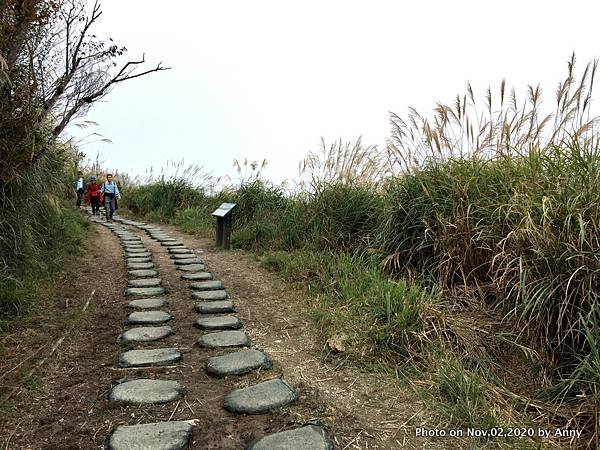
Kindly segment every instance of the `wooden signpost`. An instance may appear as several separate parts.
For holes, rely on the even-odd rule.
[[[236,203],[223,203],[211,214],[217,218],[216,233],[216,242],[217,246],[222,246],[226,250],[230,248],[231,225],[232,221],[232,210],[236,207]]]

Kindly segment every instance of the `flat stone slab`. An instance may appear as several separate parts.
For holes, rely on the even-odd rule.
[[[169,248],[168,250],[170,254],[174,255],[179,254],[194,254],[191,249],[185,248]]]
[[[148,251],[146,248],[142,247],[135,247],[125,246],[127,252],[130,253],[147,253]]]
[[[215,290],[211,291],[198,291],[192,293],[192,298],[198,300],[204,300],[211,301],[220,300],[224,300],[228,298],[228,293],[224,290]]]
[[[114,387],[109,394],[109,400],[113,402],[125,403],[138,405],[143,404],[158,404],[171,402],[182,398],[186,392],[185,388],[175,381],[165,380],[143,379],[138,379],[127,381],[119,384]]]
[[[155,240],[159,241],[160,242],[179,242],[177,239],[170,236],[165,235],[161,235],[159,236],[153,236]]]
[[[283,379],[278,378],[240,389],[235,390],[225,396],[224,401],[224,405],[225,409],[233,413],[248,414],[257,414],[266,413],[293,402],[297,399],[297,394],[294,388]]]
[[[223,331],[206,334],[200,337],[197,342],[200,346],[208,348],[217,348],[239,346],[246,346],[250,344],[250,340],[244,332],[239,330],[232,331],[228,330],[229,331]]]
[[[136,342],[149,342],[159,340],[167,337],[173,333],[171,326],[161,326],[159,327],[139,327],[133,328],[125,332],[118,337],[117,342],[121,343]]]
[[[154,264],[150,262],[139,263],[137,262],[130,262],[132,263],[127,263],[127,268],[134,269],[150,269],[154,268]]]
[[[133,367],[137,367],[156,366],[173,364],[181,360],[181,354],[177,349],[169,348],[163,349],[131,350],[123,353],[119,355],[117,366],[122,368]]]
[[[148,298],[144,299],[133,300],[126,305],[131,308],[146,309],[160,308],[164,306],[167,301],[163,298]]]
[[[197,272],[195,273],[186,273],[181,275],[180,278],[184,280],[193,281],[200,281],[211,280],[212,278],[212,274],[208,272]]]
[[[144,244],[140,242],[138,243],[125,243],[123,244],[123,248],[130,251],[133,250],[140,250],[138,249],[146,250]]]
[[[190,258],[174,260],[174,264],[178,266],[196,264],[203,264],[203,260],[197,257],[192,257]]]
[[[192,264],[188,265],[185,265],[177,266],[177,270],[185,271],[190,272],[200,272],[205,271],[205,265],[203,264]]]
[[[251,349],[226,354],[222,356],[209,357],[206,364],[206,372],[213,376],[222,377],[229,375],[239,375],[244,374],[256,369],[270,370],[272,367],[272,362],[266,354],[257,350]]]
[[[121,241],[126,242],[141,242],[141,238],[133,236],[129,237],[130,236],[120,236]]]
[[[127,319],[127,323],[132,324],[157,324],[166,322],[172,319],[172,317],[168,312],[162,311],[156,310],[158,311],[142,311],[134,312],[129,315]]]
[[[107,446],[108,450],[180,450],[186,448],[192,435],[192,424],[180,421],[172,421],[170,422],[161,422],[128,426],[122,425],[116,428],[110,435],[107,440]]]
[[[189,253],[179,253],[171,254],[170,257],[171,259],[175,259],[176,260],[197,258],[198,256],[190,251]]]
[[[194,290],[203,291],[223,290],[223,285],[221,281],[215,280],[210,280],[208,281],[202,281],[194,282],[189,284],[189,288]]]
[[[225,300],[227,301],[217,301],[199,302],[194,305],[194,309],[199,313],[204,314],[227,313],[232,312],[236,312],[236,309],[231,301]]]
[[[223,330],[238,329],[242,327],[242,323],[237,317],[233,316],[216,316],[218,317],[199,318],[195,323],[196,326],[202,329],[209,330]]]
[[[158,278],[147,278],[143,279],[139,279],[129,280],[128,282],[128,286],[131,287],[153,287],[160,286],[162,280]]]
[[[127,296],[132,295],[149,296],[153,296],[162,295],[166,293],[165,289],[161,287],[146,287],[144,288],[126,288],[124,295]]]
[[[138,270],[132,270],[128,271],[128,275],[134,276],[137,277],[154,277],[158,275],[158,271],[150,269],[142,269]]]
[[[179,247],[184,246],[184,244],[178,241],[162,241],[161,244],[161,246],[170,247]]]
[[[152,256],[151,252],[145,249],[139,249],[142,251],[138,252],[132,252],[128,250],[125,250],[125,257],[128,258],[133,258],[150,257]]]
[[[142,256],[144,257],[138,256],[136,254],[136,257],[132,257],[126,258],[126,262],[129,263],[147,263],[152,261],[151,257],[147,256]]]
[[[313,425],[308,425],[303,427],[292,430],[284,431],[268,435],[254,441],[247,448],[247,450],[294,450],[298,449],[309,450],[334,450],[333,442],[328,432],[321,427]]]

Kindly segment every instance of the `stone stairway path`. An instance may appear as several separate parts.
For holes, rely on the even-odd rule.
[[[198,315],[193,325],[201,334],[196,342],[197,348],[218,352],[207,359],[204,371],[215,379],[231,376],[241,376],[257,371],[268,371],[273,367],[269,355],[253,347],[250,339],[244,331],[242,321],[235,315],[236,308],[225,287],[219,280],[214,280],[200,256],[157,226],[116,217],[114,222],[107,223],[92,215],[91,220],[107,227],[121,240],[128,277],[127,285],[124,289],[125,309],[129,310],[124,323],[127,328],[116,341],[129,349],[119,354],[117,365],[120,369],[153,368],[180,363],[184,357],[178,349],[162,346],[161,341],[174,333],[168,322],[177,320],[164,308],[172,301],[153,262],[153,256],[137,233],[141,230],[168,252],[174,269],[180,273],[180,283],[187,283],[190,296],[194,301],[189,304]],[[202,433],[202,424],[191,419],[117,426],[106,439],[106,449],[185,449],[191,442],[194,426]],[[242,415],[267,414],[298,400],[298,391],[281,376],[233,390],[224,396],[222,407],[231,413]],[[108,400],[116,405],[146,405],[178,402],[186,396],[187,388],[175,380],[165,379],[160,373],[156,378],[122,378],[115,382],[108,395]],[[314,424],[307,424],[294,429],[265,435],[249,444],[248,449],[291,449],[324,450],[333,448],[333,442],[326,429]]]

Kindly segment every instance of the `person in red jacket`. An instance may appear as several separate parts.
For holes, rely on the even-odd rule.
[[[91,181],[87,184],[86,189],[87,194],[89,197],[92,209],[92,215],[99,215],[100,199],[100,185],[97,184],[95,176],[91,176]]]

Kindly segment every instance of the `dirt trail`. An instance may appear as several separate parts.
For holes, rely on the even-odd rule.
[[[2,411],[0,448],[100,448],[106,437],[117,425],[197,419],[189,448],[242,449],[255,438],[315,422],[322,424],[333,434],[336,449],[441,448],[442,443],[414,438],[414,423],[419,423],[423,408],[391,381],[377,375],[361,373],[339,359],[326,358],[323,351],[315,346],[308,323],[303,319],[301,294],[291,289],[242,252],[217,250],[208,240],[196,239],[165,226],[160,227],[201,257],[216,280],[222,281],[238,310],[237,314],[254,346],[270,355],[274,364],[272,370],[218,379],[207,375],[204,370],[206,359],[220,352],[201,348],[194,344],[203,332],[192,326],[198,315],[194,310],[188,283],[180,279],[181,272],[176,270],[166,248],[135,227],[128,227],[152,254],[152,260],[168,293],[166,309],[174,318],[169,323],[175,333],[158,345],[136,344],[135,348],[176,347],[184,354],[181,362],[165,367],[122,369],[116,368],[117,355],[128,347],[117,344],[117,338],[125,329],[123,322],[129,312],[124,307],[128,300],[122,296],[127,280],[123,251],[116,236],[103,226],[93,225],[90,235],[92,242],[77,274],[55,283],[44,303],[43,315],[30,319],[15,331],[1,338],[6,354],[0,365],[0,373],[11,372],[3,381],[2,393],[16,389]],[[232,390],[282,376],[300,392],[296,402],[268,414],[258,415],[235,415],[223,409],[223,398]],[[151,378],[175,380],[187,388],[187,393],[181,400],[161,405],[123,406],[108,402],[107,395],[116,381],[125,378]],[[66,337],[59,348],[40,368],[28,383],[21,384],[23,376],[67,330]],[[10,354],[9,348],[19,348],[19,354]],[[15,369],[21,360],[29,361]],[[81,311],[90,297],[89,307]]]

